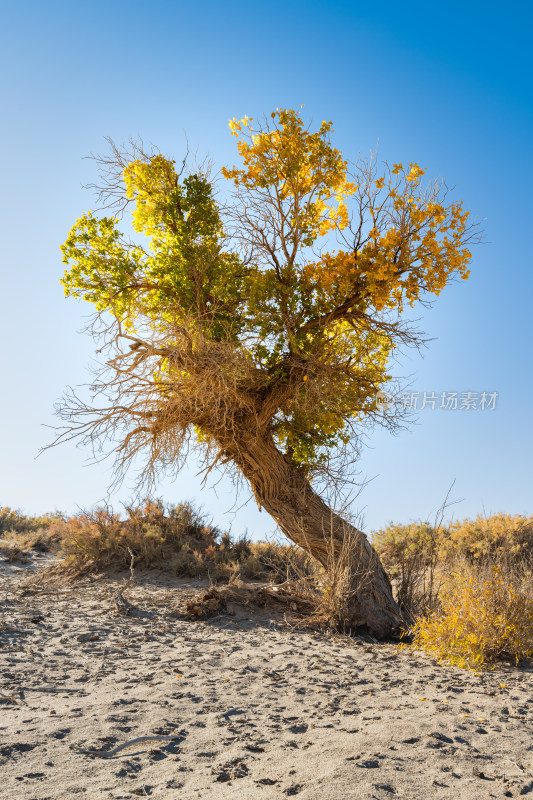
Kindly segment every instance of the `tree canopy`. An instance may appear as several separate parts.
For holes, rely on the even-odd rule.
[[[398,344],[417,342],[402,321],[403,309],[440,292],[452,277],[467,278],[472,228],[461,202],[450,202],[443,182],[425,182],[425,170],[415,163],[380,163],[373,157],[350,164],[331,142],[332,122],[323,122],[314,130],[303,122],[301,111],[279,109],[258,123],[247,117],[229,122],[232,135],[236,137],[239,163],[222,169],[226,195],[219,199],[221,179],[213,180],[206,170],[178,169],[174,160],[137,143],[124,150],[113,146],[110,157],[99,159],[106,175],[99,188],[106,207],[131,211],[133,238],[121,233],[121,213],[87,213],[76,221],[62,249],[67,268],[63,281],[66,294],[90,301],[113,334],[107,341],[111,352],[107,366],[116,378],[95,385],[109,397],[109,405],[91,420],[79,416],[95,410],[71,405],[79,432],[119,434],[118,446],[123,462],[148,446],[152,461],[175,466],[190,438],[206,450],[210,463],[228,461],[226,444],[245,425],[268,437],[290,462],[310,476],[351,439],[354,424],[377,413],[376,396],[391,378],[387,364]]]

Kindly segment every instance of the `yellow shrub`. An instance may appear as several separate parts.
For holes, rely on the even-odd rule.
[[[19,534],[27,534],[48,529],[59,520],[63,518],[61,513],[47,514],[40,516],[26,516],[19,511],[8,507],[0,507],[0,537],[7,533]]]
[[[478,515],[475,519],[452,523],[449,527],[448,535],[443,541],[443,554],[445,558],[463,555],[469,559],[482,560],[486,558],[513,561],[525,560],[533,556],[533,516],[529,517],[499,513],[488,517]]]
[[[21,516],[19,512],[9,507],[0,507],[0,535],[16,528],[19,523]]]
[[[479,667],[501,660],[510,660],[516,663],[533,656],[533,583],[531,574],[504,571],[498,566],[474,569],[464,563],[457,571],[447,589],[441,594],[441,608],[427,616],[419,618],[412,629],[413,645],[437,655],[439,659],[463,667]]]

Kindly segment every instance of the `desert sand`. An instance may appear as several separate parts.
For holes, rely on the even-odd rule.
[[[387,644],[308,631],[296,620],[269,609],[261,611],[235,605],[208,621],[184,620],[183,606],[204,584],[153,572],[139,573],[126,598],[133,604],[130,615],[119,614],[112,596],[124,579],[123,575],[88,578],[71,585],[41,589],[33,578],[48,556],[36,557],[27,565],[0,563],[0,797],[16,800],[90,800],[150,797],[159,800],[278,798],[298,795],[300,800],[325,800],[405,798],[409,800],[451,799],[456,800],[533,796],[533,669],[506,666],[479,674],[439,664],[425,654]],[[31,580],[35,588],[22,590]]]

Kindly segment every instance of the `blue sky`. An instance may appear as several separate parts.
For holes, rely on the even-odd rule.
[[[478,3],[445,3],[431,9],[427,3],[315,3],[116,2],[3,4],[0,19],[2,92],[0,225],[2,229],[0,330],[1,388],[0,504],[19,507],[29,513],[57,509],[71,512],[103,500],[111,476],[106,465],[89,466],[88,452],[68,444],[34,457],[51,436],[43,424],[53,424],[52,406],[67,385],[83,384],[94,349],[90,339],[78,333],[89,309],[62,296],[60,246],[73,222],[94,200],[81,186],[94,178],[94,164],[82,157],[104,148],[104,135],[119,140],[138,135],[180,158],[186,136],[200,156],[209,155],[217,166],[234,161],[234,143],[226,124],[231,116],[256,116],[280,106],[300,107],[314,120],[333,119],[335,143],[350,157],[379,146],[380,156],[395,161],[417,160],[433,176],[444,176],[475,216],[485,219],[486,242],[475,249],[470,280],[449,287],[430,310],[417,313],[431,341],[422,358],[413,354],[401,364],[400,374],[410,376],[413,391],[498,391],[495,411],[422,410],[410,429],[395,437],[382,431],[373,435],[359,465],[360,478],[372,479],[354,502],[353,511],[363,511],[367,531],[393,520],[431,518],[455,478],[452,498],[462,500],[449,512],[460,518],[483,512],[533,513],[531,488],[533,473],[531,319],[533,280],[529,242],[532,132],[530,14],[525,3],[504,8]],[[202,488],[193,463],[174,484],[164,480],[157,492],[168,500],[195,499],[219,525],[258,536],[275,530],[270,519],[225,481]],[[131,496],[127,483],[112,499],[117,505]]]

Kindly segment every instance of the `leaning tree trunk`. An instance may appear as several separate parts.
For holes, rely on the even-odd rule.
[[[284,534],[316,559],[328,570],[334,562],[341,569],[348,569],[348,589],[343,624],[352,630],[365,629],[380,638],[387,637],[404,625],[406,621],[392,595],[391,584],[377,554],[364,534],[332,511],[314,491],[306,477],[275,446],[270,438],[258,438],[252,435],[239,438],[239,442],[223,448],[227,456],[235,462],[252,487],[256,500],[274,519]]]

